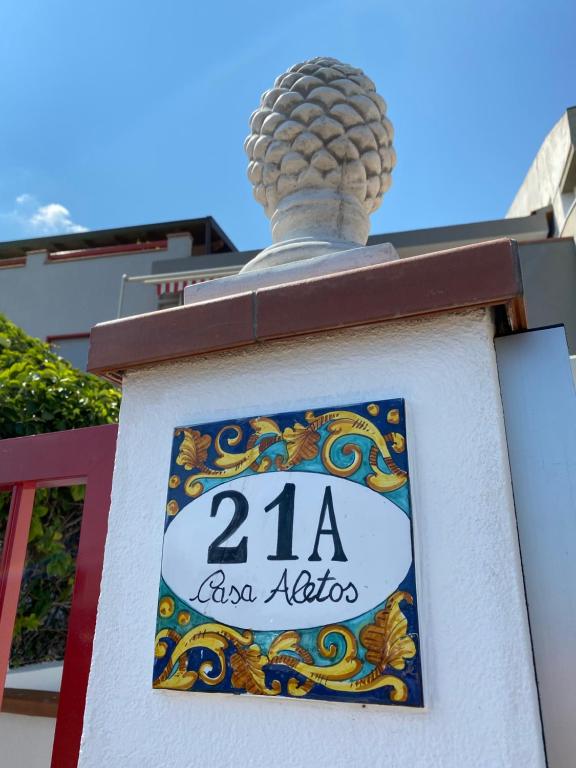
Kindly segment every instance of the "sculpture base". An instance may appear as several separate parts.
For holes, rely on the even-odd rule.
[[[355,247],[337,252],[324,253],[312,258],[302,259],[270,268],[263,266],[260,270],[242,271],[239,274],[215,279],[187,286],[184,292],[184,304],[188,305],[263,288],[353,270],[398,259],[398,254],[390,242],[371,246]],[[256,263],[261,256],[257,256],[250,264]]]
[[[242,268],[241,273],[246,273],[264,270],[270,268],[307,260],[328,255],[363,248],[358,243],[349,241],[336,242],[327,240],[319,240],[312,237],[301,237],[268,246],[256,257],[249,262]]]

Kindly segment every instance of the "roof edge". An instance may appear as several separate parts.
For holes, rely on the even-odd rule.
[[[110,245],[123,244],[138,241],[159,240],[169,234],[190,232],[201,242],[205,242],[207,226],[211,229],[230,252],[237,252],[236,246],[212,216],[198,218],[103,229],[64,234],[51,235],[40,237],[0,242],[0,261],[4,253],[6,258],[23,255],[30,251],[39,250],[57,251],[80,250]]]

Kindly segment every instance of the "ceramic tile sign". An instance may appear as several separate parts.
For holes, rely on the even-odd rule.
[[[402,399],[391,400],[230,420],[175,429],[168,492],[155,646],[154,687],[181,691],[242,693],[422,707],[420,661],[404,407]]]

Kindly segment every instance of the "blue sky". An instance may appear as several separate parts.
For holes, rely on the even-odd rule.
[[[388,103],[398,158],[391,189],[371,223],[375,233],[503,217],[544,136],[568,106],[576,104],[576,4],[571,0],[416,0],[391,3],[384,0],[311,0],[293,3],[159,0],[6,0],[0,6],[0,241],[54,232],[104,228],[213,215],[240,249],[264,247],[270,239],[267,221],[246,180],[243,144],[251,112],[277,75],[296,62],[320,55],[334,56],[366,71]]]

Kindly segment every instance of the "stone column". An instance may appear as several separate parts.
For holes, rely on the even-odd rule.
[[[368,210],[378,203],[394,161],[383,106],[365,75],[332,59],[316,59],[291,69],[263,99],[248,146],[257,193],[272,217],[274,242],[236,282],[214,279],[210,303],[191,296],[186,306],[94,327],[89,369],[123,382],[123,398],[105,562],[83,736],[80,768],[98,768],[102,765],[251,765],[257,767],[396,765],[424,768],[543,768],[545,763],[494,345],[496,306],[502,330],[520,330],[525,320],[516,244],[500,241],[404,260],[381,258],[383,252],[365,247]],[[402,531],[410,530],[404,515],[411,511],[413,539],[407,576],[384,589],[380,603],[326,623],[324,605],[317,599],[318,627],[310,617],[311,591],[302,587],[310,605],[299,608],[300,624],[279,626],[271,604],[248,625],[224,617],[222,606],[197,608],[192,580],[174,594],[158,584],[168,548],[184,569],[200,564],[195,536],[174,527],[184,521],[221,519],[214,492],[233,488],[236,501],[280,471],[311,488],[319,458],[351,493],[383,494]],[[362,193],[345,185],[348,149],[327,189],[329,137],[321,132],[320,162],[305,139],[298,166],[294,154],[300,117],[313,125],[312,106],[339,116],[341,126],[351,121],[350,103],[357,104],[362,121],[383,125],[378,159],[365,159]],[[284,533],[319,511],[312,505],[280,508],[281,497],[259,510],[259,523],[214,540],[207,560],[244,573],[259,546],[258,531],[284,516]],[[366,556],[357,558],[354,577],[358,592],[388,579],[391,562],[410,539],[387,539],[377,514],[362,532]],[[375,496],[333,508],[325,493],[317,536],[334,544],[328,567],[344,574],[354,558],[349,537],[336,546],[335,528],[363,520]],[[318,542],[303,553],[296,528],[293,539],[270,538],[252,583],[278,558],[315,575]],[[367,260],[338,264],[338,258],[361,250]],[[274,141],[291,143],[287,154],[274,156]],[[340,134],[354,144],[352,128]],[[279,163],[279,176],[265,168]]]

